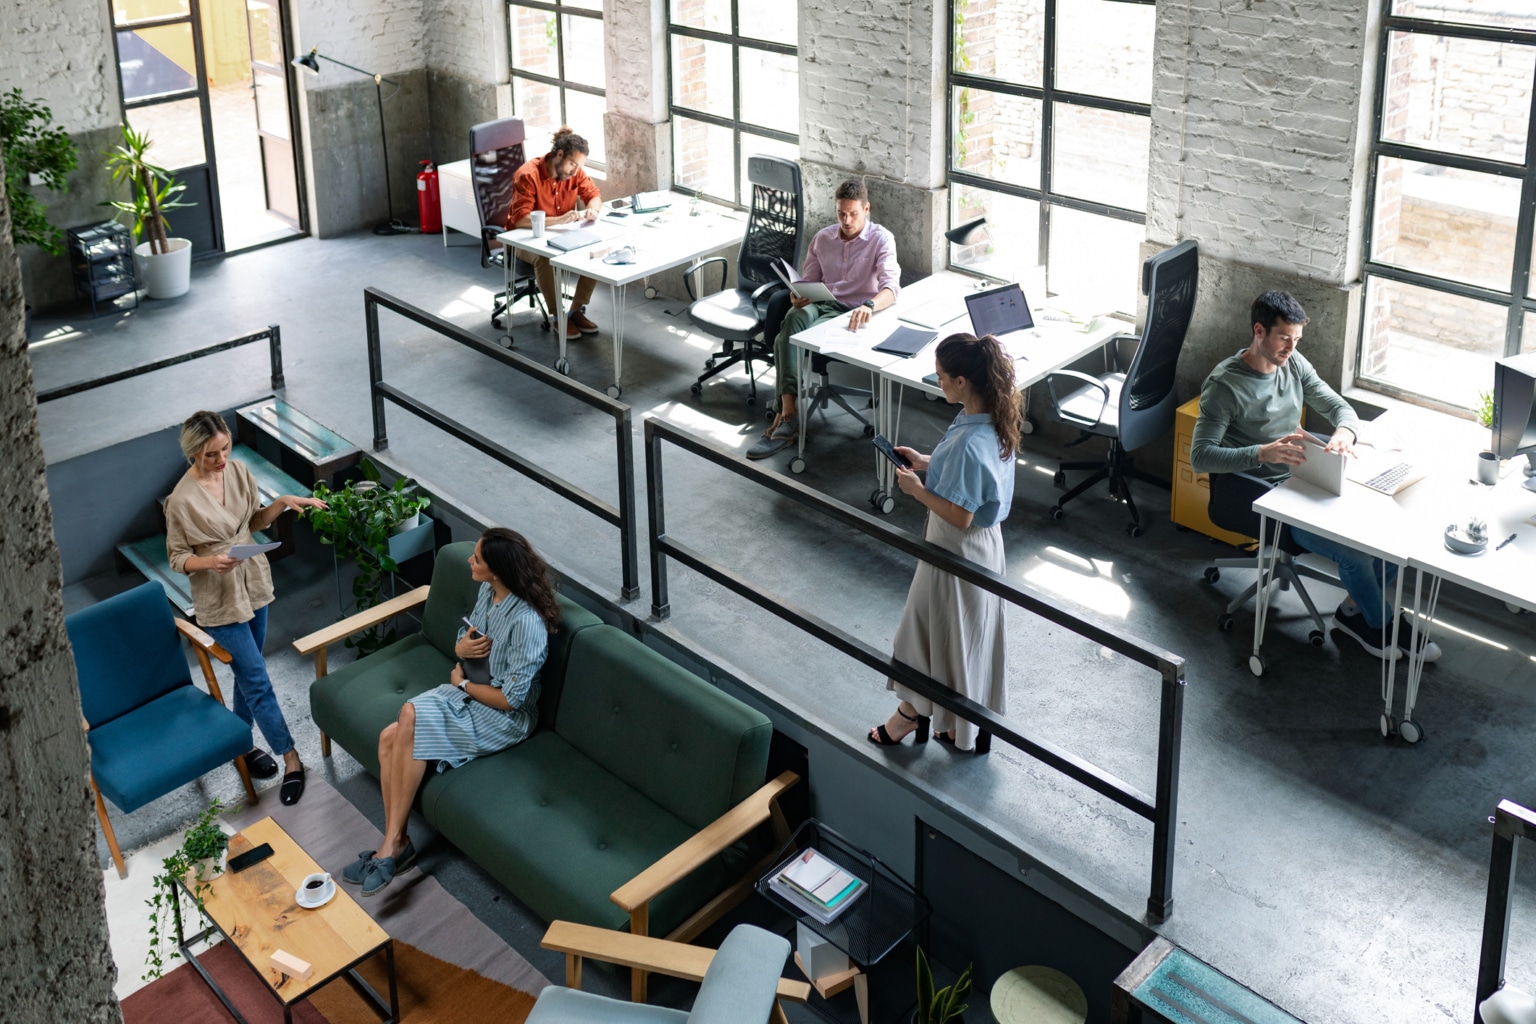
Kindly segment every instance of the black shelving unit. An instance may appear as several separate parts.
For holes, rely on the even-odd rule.
[[[115,220],[66,231],[68,250],[77,291],[89,302],[93,318],[98,315],[101,304],[115,309],[115,299],[130,293],[134,296],[134,309],[138,304],[138,285],[133,255],[133,242],[130,230]]]

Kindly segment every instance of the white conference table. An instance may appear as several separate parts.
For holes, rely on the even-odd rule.
[[[634,214],[620,219],[606,214],[593,223],[546,227],[546,234],[583,227],[599,231],[602,242],[568,252],[550,248],[546,239],[532,239],[530,229],[513,229],[497,237],[522,253],[549,257],[556,277],[556,314],[559,355],[554,365],[559,372],[569,374],[567,327],[569,314],[562,295],[583,275],[609,287],[612,303],[612,335],[614,378],[606,392],[617,399],[622,393],[622,353],[628,285],[684,264],[695,264],[718,249],[741,244],[747,221],[733,211],[720,211],[700,206],[698,215],[691,215],[681,196],[678,203],[663,212],[652,214]],[[618,264],[604,261],[609,254],[626,245],[634,250],[633,262]],[[647,287],[647,298],[656,293]],[[506,271],[509,284],[512,271]]]
[[[965,295],[994,283],[946,269],[902,289],[895,304],[875,315],[866,327],[854,333],[847,330],[848,314],[822,321],[790,339],[793,345],[810,353],[823,354],[871,372],[875,381],[875,431],[898,443],[903,388],[909,387],[942,399],[942,389],[921,379],[935,372],[935,349],[944,336],[971,328],[964,301]],[[1114,336],[1125,333],[1132,325],[1111,317],[1100,317],[1081,326],[1053,317],[1047,305],[1036,312],[1037,327],[1010,340],[1010,349],[1015,355],[1016,386],[1024,392],[1050,374],[1101,348]],[[935,332],[935,339],[910,358],[873,350],[901,326]],[[869,499],[876,510],[888,514],[895,506],[895,472],[889,461],[875,452],[876,489]],[[953,302],[954,318],[936,328],[922,328],[900,320],[903,311]],[[790,463],[791,472],[803,472],[808,402],[796,403],[801,417],[797,457]],[[808,395],[811,359],[800,358],[801,395]]]
[[[1498,484],[1488,488],[1472,479],[1477,456],[1488,440],[1488,431],[1473,424],[1411,410],[1394,410],[1362,426],[1362,441],[1405,448],[1398,456],[1428,470],[1428,476],[1391,497],[1349,480],[1337,497],[1294,477],[1260,497],[1253,505],[1262,527],[1271,519],[1321,535],[1399,567],[1392,605],[1401,610],[1405,571],[1415,570],[1411,650],[1418,651],[1420,630],[1428,640],[1442,581],[1449,580],[1502,601],[1512,609],[1536,610],[1536,528],[1526,522],[1536,511],[1536,492],[1525,488],[1524,458],[1508,463]],[[1382,735],[1397,734],[1411,744],[1423,737],[1423,727],[1413,716],[1424,665],[1420,655],[1407,658],[1407,689],[1402,719],[1394,715],[1396,661],[1382,660]],[[1444,546],[1445,526],[1464,523],[1474,514],[1488,522],[1490,543],[1483,555],[1456,555]],[[1262,652],[1269,588],[1259,588],[1250,669],[1261,676],[1266,666]],[[1372,448],[1363,445],[1359,450],[1391,464],[1393,455],[1371,455]],[[1259,571],[1273,572],[1274,554],[1265,565],[1261,557]],[[1500,551],[1493,547],[1513,534],[1517,539]],[[1393,616],[1394,645],[1401,616]]]

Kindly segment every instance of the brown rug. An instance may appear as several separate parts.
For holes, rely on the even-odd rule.
[[[480,1021],[516,1024],[525,1020],[539,993],[549,982],[432,878],[413,867],[377,897],[358,902],[394,939],[400,1011],[405,1024],[443,1024]],[[235,829],[270,815],[326,870],[336,875],[364,849],[377,848],[380,832],[337,791],[311,771],[302,801],[291,808],[279,804],[276,786],[262,793],[261,804],[226,819]],[[193,967],[184,964],[122,1001],[126,1024],[198,1024],[233,1020]],[[198,949],[199,959],[251,1024],[281,1024],[281,1005],[233,948],[222,945]],[[294,1007],[293,1021],[298,1024],[378,1024],[379,1014],[348,980],[337,979]],[[385,998],[388,990],[382,954],[359,967],[360,974]]]

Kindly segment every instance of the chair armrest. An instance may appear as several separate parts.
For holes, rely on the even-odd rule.
[[[762,285],[753,292],[751,297],[754,302],[767,293],[779,290],[788,290],[788,286],[783,281],[775,279],[767,282]]]
[[[624,967],[635,968],[695,982],[701,982],[717,952],[709,948],[564,921],[551,922],[541,942],[543,948],[573,956],[589,958]],[[804,982],[781,978],[778,983],[778,997],[804,1003],[809,997],[810,985]]]
[[[195,646],[225,664],[230,664],[233,657],[205,632],[187,620],[173,617],[177,630]]]
[[[348,617],[332,625],[295,640],[292,645],[301,656],[311,654],[409,610],[425,603],[429,597],[430,585],[423,585],[371,608]]]
[[[683,276],[691,301],[697,301],[700,296],[694,292],[693,276],[705,267],[714,263],[722,263],[721,274],[721,287],[723,291],[726,272],[724,265],[728,262],[725,257],[709,257],[684,270]]]
[[[797,773],[785,771],[668,853],[611,894],[610,900],[629,914],[646,905],[677,882],[759,826],[772,820],[774,802],[781,793],[799,781]]]
[[[1110,390],[1107,385],[1097,378],[1078,371],[1060,370],[1047,375],[1046,382],[1049,396],[1054,410],[1058,418],[1062,418],[1060,401],[1055,388],[1055,378],[1062,377],[1083,382],[1096,388],[1101,392],[1101,404],[1099,412],[1094,421],[1095,425],[1102,421],[1103,413],[1108,401]]]

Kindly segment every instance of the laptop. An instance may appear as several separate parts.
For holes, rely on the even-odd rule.
[[[1342,495],[1349,457],[1343,454],[1326,451],[1327,439],[1303,430],[1303,449],[1305,461],[1291,468],[1292,476],[1315,486],[1329,494],[1336,496]]]
[[[1352,461],[1347,471],[1348,479],[1386,495],[1395,495],[1426,477],[1428,473],[1405,457],[1401,451],[1391,450],[1369,453]]]
[[[558,233],[550,233],[546,239],[548,246],[563,251],[569,251],[597,243],[602,240],[602,236],[594,231],[583,229],[577,229]]]
[[[965,300],[974,334],[979,337],[990,334],[997,338],[1015,359],[1024,357],[1018,349],[1019,342],[1030,339],[1035,325],[1027,302],[1019,284],[1014,283],[966,295]]]
[[[672,203],[674,198],[673,193],[666,191],[637,192],[632,198],[632,204],[635,213],[642,214],[654,212],[668,208]]]

